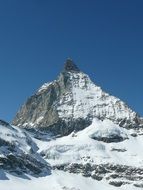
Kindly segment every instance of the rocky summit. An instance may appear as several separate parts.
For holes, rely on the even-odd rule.
[[[94,189],[98,190],[102,189],[107,190],[134,190],[143,188],[143,119],[124,102],[118,98],[111,95],[105,92],[89,78],[89,76],[81,71],[72,60],[68,58],[61,72],[56,80],[43,84],[22,106],[13,120],[12,125],[0,119],[0,179],[9,179],[10,185],[15,180],[20,184],[26,179],[26,189],[30,190],[33,185],[36,189],[40,189],[59,190],[85,190]],[[1,186],[2,182],[0,188],[6,186]]]

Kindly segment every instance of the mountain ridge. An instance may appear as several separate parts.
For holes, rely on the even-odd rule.
[[[79,130],[86,127],[92,123],[92,119],[95,117],[102,119],[107,118],[112,120],[116,123],[123,127],[132,128],[137,128],[142,125],[141,117],[135,112],[130,109],[124,102],[117,98],[105,92],[98,86],[90,80],[90,78],[79,69],[74,63],[71,59],[67,59],[67,60],[64,66],[64,69],[60,74],[57,79],[50,83],[46,83],[31,97],[27,101],[22,107],[17,114],[12,123],[15,125],[23,126],[27,128],[32,128],[32,126],[36,126],[38,128],[45,129],[49,127],[50,130],[58,134],[58,126],[61,125],[60,132],[63,135],[68,134],[74,130]],[[71,125],[69,131],[67,126]],[[77,123],[78,127],[74,127]]]

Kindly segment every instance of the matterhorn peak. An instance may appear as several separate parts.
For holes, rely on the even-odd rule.
[[[80,70],[77,66],[73,61],[71,58],[67,58],[67,59],[64,66],[64,70],[70,72],[79,72]]]
[[[38,91],[39,92],[29,98],[25,104],[21,108],[14,119],[12,124],[28,128],[46,129],[50,131],[53,135],[66,135],[70,134],[74,130],[78,131],[89,126],[94,118],[105,119],[109,119],[122,127],[129,128],[134,128],[140,124],[140,120],[139,116],[124,103],[124,102],[117,98],[108,94],[90,80],[89,76],[80,71],[79,69],[72,60],[73,59],[68,58],[65,63],[64,70],[57,79],[52,82],[44,84]]]

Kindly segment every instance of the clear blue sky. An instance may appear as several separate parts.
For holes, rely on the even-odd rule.
[[[45,82],[55,79],[63,67],[63,63],[67,57],[71,57],[80,68],[80,69],[90,75],[91,79],[103,88],[103,89],[127,102],[134,110],[143,115],[143,25],[143,0],[0,0],[0,118],[11,121],[18,109],[27,98],[34,93],[36,89],[40,87]]]

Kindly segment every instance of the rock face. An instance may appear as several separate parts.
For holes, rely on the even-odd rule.
[[[74,163],[69,165],[65,165],[54,167],[57,169],[67,171],[71,173],[82,173],[82,175],[86,177],[90,177],[96,180],[100,181],[105,178],[105,174],[106,175],[106,179],[109,183],[111,185],[119,187],[126,184],[131,184],[132,182],[141,181],[143,180],[143,168],[140,168],[122,165],[103,164],[99,165],[89,164],[89,163],[82,165],[84,164],[74,164]]]
[[[30,136],[24,131],[11,125],[4,121],[0,120],[0,171],[2,170],[8,173],[21,176],[27,174],[32,175],[36,177],[44,175],[50,174],[50,168],[48,165],[41,156],[37,154],[38,147],[34,142]]]
[[[72,59],[68,58],[64,67],[64,70],[68,72],[80,72],[79,68],[73,63]]]
[[[73,130],[78,131],[90,125],[94,117],[104,120],[106,117],[122,127],[131,128],[138,128],[141,124],[141,120],[139,116],[133,111],[123,102],[119,99],[104,92],[100,87],[93,83],[87,75],[80,71],[80,69],[75,65],[71,59],[67,59],[65,64],[64,69],[60,74],[57,80],[49,83],[45,83],[34,95],[29,98],[19,111],[13,121],[13,124],[18,126],[28,128],[26,129],[34,128],[47,131],[51,131],[55,135],[65,135],[70,134]]]

